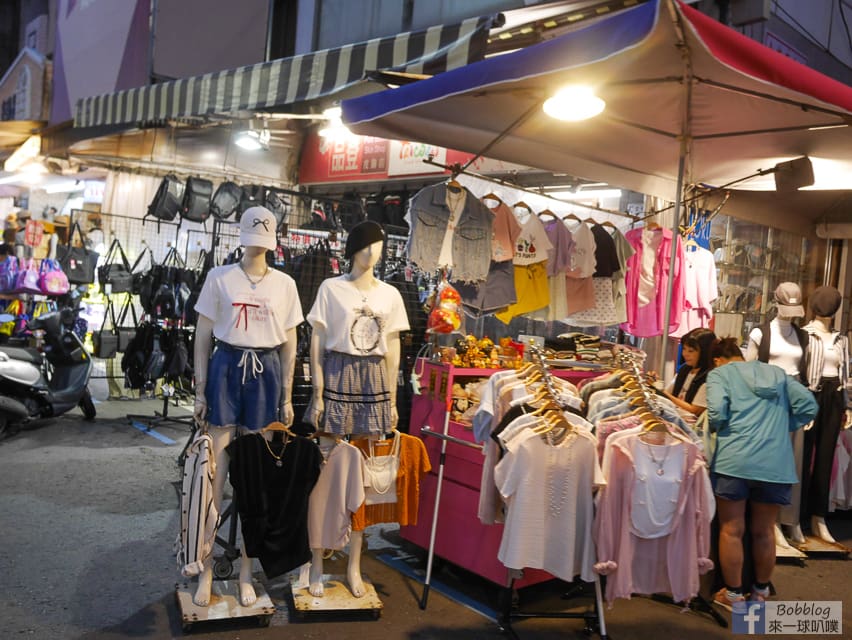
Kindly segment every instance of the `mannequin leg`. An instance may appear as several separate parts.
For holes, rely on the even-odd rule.
[[[362,597],[367,593],[361,576],[360,563],[363,540],[363,531],[353,531],[351,535],[348,567],[347,572],[347,582],[354,597]]]
[[[775,546],[781,548],[786,549],[791,547],[787,540],[783,532],[780,524],[776,523],[774,529]]]
[[[814,434],[814,457],[809,499],[811,522],[811,530],[814,535],[828,542],[835,541],[829,532],[824,519],[828,512],[832,468],[837,442],[844,417],[844,409],[841,394],[836,391],[836,382],[833,387],[826,387],[817,397],[820,408],[814,427],[807,435]]]
[[[247,607],[255,604],[257,597],[253,585],[252,571],[253,567],[253,559],[247,556],[244,543],[241,543],[241,552],[242,552],[239,577],[240,600],[242,605]]]
[[[795,543],[799,544],[803,544],[805,542],[805,538],[801,528],[801,524],[795,523],[797,524],[790,525],[788,528],[789,533],[787,537]]]
[[[360,564],[363,536],[363,531],[352,531],[350,539],[349,559],[347,571],[347,580],[350,590],[354,597],[363,597],[366,592],[361,575]],[[322,581],[323,571],[323,549],[312,549],[312,558],[309,576],[309,592],[316,597],[324,596],[324,586]]]
[[[312,559],[309,574],[309,592],[314,596],[319,597],[324,595],[324,588],[322,580],[324,559],[323,554],[324,550],[321,548],[312,548]]]
[[[778,522],[783,526],[782,531],[786,539],[798,544],[804,543],[804,537],[801,530],[800,519],[802,500],[802,489],[804,446],[804,429],[799,429],[790,435],[793,448],[798,483],[793,484],[790,505],[781,505]],[[776,544],[778,544],[778,532],[776,532]]]
[[[813,534],[824,541],[834,543],[836,541],[830,533],[823,517],[819,516],[812,516],[811,521],[811,530]]]
[[[214,427],[209,430],[213,440],[213,448],[216,464],[216,472],[213,485],[213,502],[221,513],[221,507],[227,473],[229,458],[225,448],[231,441],[234,435],[235,429]],[[243,606],[251,606],[256,600],[256,595],[253,588],[251,576],[252,564],[251,559],[247,558],[243,546],[240,570],[240,598]],[[208,562],[198,578],[198,584],[192,601],[199,606],[209,606],[212,587],[213,573],[212,563]]]

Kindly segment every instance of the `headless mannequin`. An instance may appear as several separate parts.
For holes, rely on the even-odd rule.
[[[794,486],[793,501],[789,509],[782,507],[778,522],[774,528],[776,546],[784,548],[791,548],[787,538],[798,544],[806,542],[799,521],[799,509],[800,495]],[[772,352],[778,352],[779,346],[784,352],[789,352],[788,344],[799,344],[792,322],[794,318],[779,314],[770,322],[771,338],[771,344],[776,346]],[[789,375],[798,376],[799,359],[805,355],[801,353],[797,359],[792,353],[785,353],[781,356],[776,358],[774,353],[770,353],[769,363],[781,367]],[[758,359],[759,342],[752,338],[748,341],[746,359],[749,361]],[[792,434],[791,438],[799,440],[799,447],[801,447],[802,431],[798,430]],[[801,479],[801,456],[797,456],[797,474]],[[782,522],[786,530],[782,530]]]
[[[823,344],[824,348],[826,348],[833,343],[834,336],[834,332],[832,328],[833,321],[832,317],[816,316],[808,326],[814,330],[814,334],[819,337]],[[833,543],[836,541],[831,534],[822,516],[811,515],[811,531],[813,535],[825,541]],[[849,423],[850,416],[848,410],[846,410],[841,427]]]
[[[322,424],[321,419],[324,409],[323,395],[324,383],[322,365],[326,342],[325,331],[320,327],[314,327],[312,337],[310,355],[313,386],[312,413],[311,422],[317,425]],[[381,257],[383,243],[379,241],[367,246],[354,254],[352,258],[352,267],[347,277],[361,292],[367,292],[379,284],[372,270]],[[396,405],[396,384],[400,362],[399,333],[393,333],[387,336],[388,351],[383,358],[389,384],[391,411],[391,424],[383,431],[387,432],[396,427],[398,420]],[[347,580],[350,590],[355,597],[363,597],[366,593],[361,575],[360,564],[363,540],[363,531],[352,531],[349,544],[349,558],[347,572]],[[323,570],[323,549],[314,547],[309,575],[309,592],[314,596],[324,596],[324,588],[322,580]],[[327,434],[332,438],[337,438],[332,434]]]
[[[212,352],[214,320],[199,313],[195,334],[194,357],[196,383],[195,418],[201,424],[207,412],[207,401],[204,394],[209,361]],[[218,471],[215,475],[213,486],[213,501],[220,513],[229,460],[226,448],[234,437],[237,428],[215,426],[208,430],[213,440],[213,451]],[[287,330],[287,341],[280,347],[279,356],[282,365],[283,385],[281,400],[281,422],[288,426],[292,424],[294,415],[291,400],[292,385],[297,342],[296,328]],[[242,270],[252,279],[264,277],[269,268],[266,262],[266,249],[262,247],[246,246],[241,261]],[[240,602],[244,606],[251,606],[258,600],[252,583],[253,558],[247,557],[243,543],[239,575]],[[198,578],[198,584],[192,601],[199,606],[209,606],[213,576],[212,563],[208,562]]]

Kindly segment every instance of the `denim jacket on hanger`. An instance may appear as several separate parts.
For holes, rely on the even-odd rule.
[[[406,249],[409,258],[424,271],[433,272],[439,268],[438,260],[451,211],[446,203],[447,184],[442,183],[422,189],[411,198],[406,218],[410,226],[410,232]],[[490,266],[493,213],[472,193],[465,188],[466,195],[464,207],[457,222],[452,241],[453,279],[470,282],[485,280]]]

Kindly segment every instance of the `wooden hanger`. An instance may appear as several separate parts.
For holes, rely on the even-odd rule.
[[[275,421],[270,423],[266,426],[261,429],[261,433],[274,432],[282,432],[289,435],[296,435],[290,430],[291,429],[279,421]]]
[[[569,213],[562,217],[563,222],[570,220],[572,220],[578,222],[582,222],[582,221],[579,217],[572,213]]]
[[[597,224],[597,222],[594,218],[590,217],[588,217],[582,221],[583,223],[593,225]]]
[[[524,379],[530,375],[534,370],[538,370],[540,368],[538,364],[530,361],[525,364],[521,368],[516,371],[516,376],[520,379]]]
[[[342,438],[340,435],[332,433],[320,431],[318,431],[313,434],[313,437],[331,439],[337,443],[341,442]]]
[[[447,188],[452,191],[457,193],[463,191],[463,187],[453,176],[447,183]]]
[[[689,247],[699,248],[700,246],[694,236],[691,236],[685,241],[684,245],[684,249],[691,248]]]
[[[618,229],[614,223],[608,220],[601,223],[601,226],[606,227],[610,227],[615,230],[619,230]]]
[[[547,217],[551,217],[554,219],[558,221],[559,219],[557,215],[549,209],[544,209],[544,210],[540,212],[537,214],[540,219]]]
[[[480,200],[484,200],[488,199],[495,200],[499,203],[503,204],[503,202],[501,198],[494,193],[490,192],[480,198]]]
[[[646,222],[645,227],[649,230],[654,230],[659,229],[661,228],[659,224],[657,222],[653,221],[650,221]]]
[[[513,205],[513,209],[519,208],[523,208],[527,210],[530,214],[534,213],[531,207],[523,201],[519,201]]]

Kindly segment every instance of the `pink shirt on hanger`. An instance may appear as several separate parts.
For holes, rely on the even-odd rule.
[[[492,230],[492,260],[496,262],[503,262],[513,259],[515,243],[521,232],[521,226],[510,208],[502,201],[495,207],[489,207],[488,203],[494,201],[485,197],[482,201],[494,215]]]
[[[622,326],[625,331],[637,337],[649,337],[662,335],[666,304],[666,295],[669,277],[674,277],[668,332],[670,335],[678,329],[684,307],[684,261],[682,244],[679,235],[676,239],[675,262],[671,264],[672,231],[664,228],[647,229],[643,227],[628,231],[624,236],[637,252],[627,260],[626,290],[627,320]],[[640,293],[647,295],[650,288],[650,301],[646,304],[640,303]],[[643,264],[647,264],[648,268],[643,270]]]

